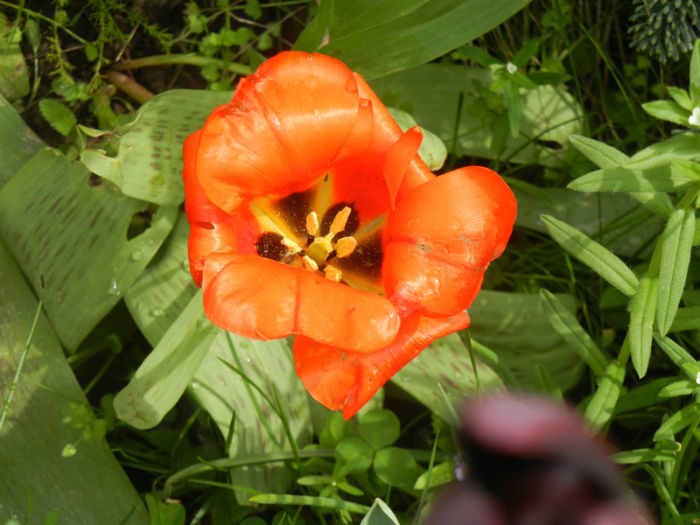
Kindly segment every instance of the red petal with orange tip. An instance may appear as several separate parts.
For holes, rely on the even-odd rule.
[[[401,312],[420,312],[426,315],[441,316],[468,308],[480,287],[484,272],[489,263],[502,253],[510,236],[516,214],[516,201],[508,185],[494,171],[481,167],[470,167],[455,170],[413,189],[400,200],[387,225],[387,242],[383,271],[383,281],[389,297]]]
[[[292,334],[301,334],[325,344],[365,353],[380,349],[394,341],[399,330],[400,320],[394,308],[387,299],[378,295],[353,289],[301,268],[291,267],[278,262],[253,255],[225,254],[212,254],[204,264],[203,295],[205,313],[214,324],[242,336],[262,340],[285,337]]]
[[[307,389],[318,402],[333,410],[342,409],[344,418],[349,419],[399,370],[436,339],[455,331],[465,328],[469,323],[469,318],[465,311],[450,317],[440,318],[429,318],[416,314],[403,319],[399,333],[392,343],[379,351],[368,353],[353,352],[322,344],[307,337],[297,336],[294,343],[294,357],[297,374]]]

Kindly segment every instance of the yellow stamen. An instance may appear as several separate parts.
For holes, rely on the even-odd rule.
[[[310,257],[306,254],[303,258],[303,260],[304,264],[307,270],[313,271],[317,271],[318,270],[318,266],[316,262]]]
[[[316,237],[306,250],[306,254],[316,262],[316,263],[321,264],[326,261],[326,260],[333,249],[329,236],[323,237]]]
[[[338,240],[336,244],[336,253],[338,258],[343,258],[348,256],[352,254],[357,246],[357,240],[351,236],[347,236],[349,237],[344,237]]]
[[[347,224],[347,222],[352,211],[350,207],[346,206],[339,212],[335,216],[330,227],[330,232],[334,235],[344,230]]]
[[[318,235],[319,229],[319,225],[318,216],[316,212],[312,211],[306,217],[306,229],[309,235],[314,236]]]
[[[342,272],[338,269],[328,264],[324,269],[324,273],[326,278],[333,281],[338,282],[342,279]]]
[[[281,244],[288,248],[290,250],[291,254],[296,254],[301,252],[302,248],[294,241],[286,237],[284,237],[281,242]]]

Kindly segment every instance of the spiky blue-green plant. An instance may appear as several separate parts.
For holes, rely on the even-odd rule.
[[[634,12],[630,18],[632,25],[629,30],[633,38],[630,46],[638,51],[657,58],[663,63],[670,61],[677,61],[680,55],[691,50],[700,32],[700,0],[634,0],[635,8]]]

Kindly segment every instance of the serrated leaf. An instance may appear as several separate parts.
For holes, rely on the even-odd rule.
[[[573,135],[568,139],[576,149],[601,168],[611,168],[623,165],[629,160],[628,156],[611,146],[602,142],[580,135]]]
[[[397,518],[391,510],[382,500],[377,498],[374,502],[368,513],[364,517],[360,523],[360,525],[399,525],[399,522]]]
[[[630,296],[635,294],[639,282],[636,276],[628,266],[614,254],[575,228],[550,216],[543,216],[542,219],[552,238],[568,252],[588,266],[609,283],[625,295]]]
[[[650,115],[658,119],[667,121],[684,126],[688,126],[689,111],[680,106],[675,101],[659,100],[642,104],[642,108]]]
[[[472,41],[499,24],[528,4],[530,0],[406,0],[398,4],[388,0],[360,0],[352,2],[337,1],[332,3],[327,10],[321,9],[319,15],[307,26],[294,45],[294,49],[311,52],[321,52],[341,59],[352,69],[357,71],[369,80],[397,71],[428,62],[468,42]]]
[[[39,108],[42,115],[51,126],[62,135],[67,136],[74,130],[77,123],[77,119],[70,109],[56,100],[45,98],[39,102]]]
[[[610,420],[615,410],[616,405],[621,393],[625,376],[625,367],[616,362],[611,362],[607,367],[602,377],[597,389],[587,405],[585,411],[584,416],[594,430],[599,430],[605,426]]]
[[[83,439],[82,430],[63,420],[76,404],[90,406],[67,361],[58,339],[44,313],[39,315],[35,330],[31,331],[38,301],[0,238],[0,411],[4,410],[7,395],[22,354],[32,332],[21,373],[0,430],[0,462],[2,466],[0,523],[40,523],[53,512],[57,512],[61,523],[128,523],[135,525],[149,524],[148,516],[139,495],[119,465],[104,439]],[[70,458],[61,456],[61,452],[70,444],[76,453]],[[109,493],[109,506],[101,498]],[[92,415],[88,407],[86,413]]]
[[[12,101],[16,100],[23,97],[28,94],[30,90],[29,81],[29,74],[22,51],[20,47],[21,33],[18,25],[10,23],[4,14],[0,12],[0,96]]]
[[[670,165],[666,165],[645,169],[631,169],[622,167],[608,168],[595,171],[582,176],[569,183],[568,188],[578,191],[587,192],[598,192],[602,191],[617,192],[670,192],[697,181],[694,177],[690,177],[683,173],[673,169]]]
[[[573,314],[568,310],[556,296],[547,290],[542,289],[539,294],[544,300],[549,312],[549,317],[553,327],[565,339],[581,358],[591,369],[596,376],[602,376],[608,363],[606,358],[584,329],[580,325]]]
[[[665,335],[670,329],[675,317],[685,286],[691,255],[692,243],[695,231],[695,213],[693,209],[683,208],[673,212],[669,219],[663,234],[659,267],[657,305],[656,315],[657,325],[661,335]]]
[[[658,290],[658,276],[646,274],[642,277],[636,294],[631,303],[630,310],[630,323],[629,330],[630,350],[632,362],[640,379],[646,375],[651,355],[651,347],[654,319],[656,310]]]
[[[55,151],[46,148],[32,158],[0,191],[0,230],[38,295],[44,299],[45,310],[64,345],[70,350],[75,349],[82,340],[121,298],[151,259],[171,229],[177,215],[177,208],[149,208],[147,203],[123,196],[110,183],[94,185],[87,170],[80,163],[72,163]],[[151,217],[149,228],[132,238],[128,239],[129,227],[135,215],[138,219],[142,213]]]

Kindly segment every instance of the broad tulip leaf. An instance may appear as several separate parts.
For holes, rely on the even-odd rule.
[[[340,58],[351,68],[369,79],[376,78],[428,62],[460,46],[477,38],[506,20],[528,4],[530,0],[404,0],[399,3],[388,0],[358,0],[353,2],[335,1],[323,1],[317,16],[302,33],[295,44],[295,49],[311,52],[319,52]]]
[[[663,235],[661,250],[661,260],[659,268],[656,319],[658,328],[661,334],[665,335],[670,329],[676,315],[685,286],[691,255],[692,243],[695,231],[695,210],[690,208],[682,208],[673,212],[669,219]]]
[[[158,95],[142,106],[122,136],[117,156],[109,157],[104,151],[88,150],[81,155],[81,159],[90,170],[116,184],[125,195],[161,205],[178,205],[185,199],[182,178],[182,145],[189,134],[202,127],[206,118],[215,107],[229,101],[233,93],[201,90],[169,90]]]
[[[297,446],[304,446],[310,438],[309,397],[296,375],[289,349],[285,341],[250,341],[233,335],[229,336],[223,331],[213,327],[216,333],[214,338],[199,342],[193,351],[204,355],[198,369],[190,371],[188,389],[203,409],[207,411],[218,426],[223,436],[228,436],[230,422],[236,418],[228,454],[238,457],[291,449],[292,445],[287,438],[282,419],[274,412],[280,409],[275,400],[275,391],[281,403],[281,410]],[[178,326],[177,318],[191,301],[197,290],[190,276],[187,255],[187,238],[190,230],[185,217],[181,212],[171,235],[158,254],[125,296],[125,302],[135,321],[150,343],[159,350],[159,343],[170,327]],[[263,491],[285,491],[291,479],[282,465],[273,464],[233,469],[231,473],[233,484],[257,488]],[[249,382],[254,383],[267,395],[265,400]],[[239,500],[245,500],[250,495],[237,493]],[[261,412],[269,415],[261,425]],[[167,383],[171,378],[165,376],[162,380]],[[245,380],[234,368],[245,375]]]
[[[115,396],[114,405],[117,417],[135,427],[143,429],[151,428],[158,424],[166,413],[172,408],[182,395],[207,354],[210,346],[217,335],[218,329],[209,322],[203,312],[201,302],[201,294],[197,294],[189,302],[187,306],[139,368],[126,387]]]
[[[0,229],[16,259],[36,291],[44,300],[45,310],[63,344],[70,350],[74,349],[119,300],[143,270],[171,229],[177,214],[177,209],[163,207],[156,209],[144,202],[124,196],[109,183],[94,184],[89,172],[80,164],[71,162],[54,150],[44,149],[31,159],[0,191]],[[147,228],[141,233],[129,230],[139,226]]]
[[[542,220],[553,239],[572,255],[580,260],[613,286],[629,297],[635,294],[639,282],[636,276],[626,264],[610,251],[575,228],[550,216],[543,216]]]
[[[43,523],[55,511],[58,523],[127,523],[137,525],[150,523],[141,499],[113,455],[104,439],[82,439],[83,430],[64,420],[76,405],[89,407],[88,401],[67,362],[60,344],[46,317],[43,313],[38,319],[13,396],[0,431],[0,495],[0,523],[12,523],[11,517],[23,523]],[[21,356],[25,348],[37,308],[37,301],[4,244],[0,240],[0,411],[4,405]],[[77,452],[71,457],[62,457],[64,446],[74,444]],[[109,494],[109,503],[105,504],[105,496]]]
[[[523,93],[523,109],[520,122],[521,135],[517,138],[507,137],[504,151],[498,155],[492,148],[495,138],[493,124],[501,114],[489,108],[489,100],[495,95],[488,89],[494,78],[488,70],[445,64],[426,64],[373,81],[372,86],[383,101],[390,106],[402,109],[412,114],[420,125],[424,126],[440,137],[450,150],[458,156],[471,156],[485,158],[496,158],[521,163],[534,163],[549,166],[563,167],[565,154],[569,146],[568,139],[573,134],[582,132],[582,110],[573,97],[561,86],[543,85]],[[554,148],[548,146],[550,142],[557,144]]]
[[[13,107],[0,94],[0,159],[0,191],[11,177],[45,145],[25,123]]]
[[[548,371],[563,391],[576,385],[583,370],[583,364],[578,354],[562,336],[552,328],[545,300],[537,294],[509,293],[487,290],[482,290],[469,309],[471,319],[470,334],[474,339],[496,353],[515,377],[519,386],[525,388],[539,388],[540,378],[536,370],[538,366]],[[573,296],[565,294],[555,295],[563,307],[573,314],[576,312],[577,302]]]
[[[539,295],[543,298],[549,317],[550,321],[557,332],[568,342],[570,346],[592,370],[595,375],[602,376],[608,363],[605,357],[598,347],[579,323],[573,313],[565,307],[561,300],[547,290],[541,290]]]
[[[391,381],[446,421],[451,422],[453,415],[452,408],[467,396],[477,391],[474,373],[467,350],[457,334],[451,334],[434,342],[392,377]],[[481,391],[486,392],[502,386],[502,382],[490,368],[477,360],[477,371]],[[446,393],[451,406],[447,406],[442,392]]]
[[[656,310],[659,283],[657,275],[646,274],[642,277],[636,294],[631,302],[629,334],[631,359],[635,369],[640,378],[646,374],[651,356],[651,350],[653,327]]]
[[[399,525],[399,522],[397,518],[388,506],[382,500],[377,498],[374,502],[368,513],[364,517],[360,523],[360,525]]]

